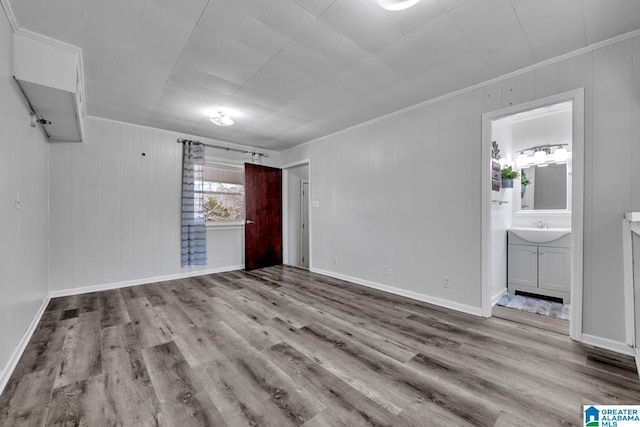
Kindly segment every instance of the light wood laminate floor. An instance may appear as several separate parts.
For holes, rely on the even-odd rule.
[[[293,268],[277,266],[251,272],[232,272],[55,299],[51,301],[0,400],[0,425],[179,426],[413,426],[478,426],[581,425],[582,404],[640,404],[640,385],[632,359],[572,342],[567,336],[499,319],[482,319]]]

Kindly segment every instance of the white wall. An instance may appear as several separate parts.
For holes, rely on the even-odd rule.
[[[640,211],[640,39],[636,37],[562,60],[448,98],[291,149],[281,154],[283,164],[310,158],[313,164],[311,198],[321,203],[313,212],[313,268],[366,280],[477,308],[481,307],[481,154],[481,114],[486,112],[578,88],[585,87],[585,157],[584,294],[584,333],[621,342],[624,338],[622,251],[620,221],[624,212]],[[447,274],[452,280],[450,289],[443,288],[441,278]],[[380,270],[385,263],[391,267],[391,275],[383,276]],[[336,266],[330,262],[334,255],[340,260]]]
[[[84,143],[58,143],[51,145],[50,156],[51,232],[51,249],[49,283],[50,291],[66,291],[90,286],[107,285],[125,282],[153,281],[159,278],[193,272],[238,267],[244,263],[243,231],[242,227],[208,229],[208,265],[182,268],[180,264],[180,206],[182,145],[176,142],[177,138],[190,136],[130,124],[93,118],[87,118]],[[242,154],[207,148],[207,157],[213,159],[228,159],[242,162]],[[271,153],[265,164],[278,164],[278,154]],[[198,140],[219,145],[219,142],[193,137]]]
[[[287,170],[287,210],[288,214],[287,223],[287,231],[288,259],[284,261],[289,265],[300,267],[302,265],[301,258],[301,230],[300,226],[301,222],[301,184],[302,180],[308,181],[309,177],[309,165],[305,165],[292,168]]]
[[[47,295],[48,237],[47,213],[48,205],[48,144],[40,129],[30,127],[29,109],[12,76],[11,65],[11,47],[12,31],[4,13],[0,9],[0,375],[6,366]],[[20,193],[21,207],[16,210],[16,192]],[[19,221],[21,230],[17,230]]]
[[[512,125],[513,145],[513,149],[514,153],[519,150],[546,144],[565,143],[569,144],[568,150],[571,151],[572,133],[572,110],[565,110],[539,116],[535,116],[528,119],[514,121]]]

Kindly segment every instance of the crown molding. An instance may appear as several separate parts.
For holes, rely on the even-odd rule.
[[[9,0],[0,0],[3,9],[14,32],[19,29],[19,27],[17,21],[10,4]]]

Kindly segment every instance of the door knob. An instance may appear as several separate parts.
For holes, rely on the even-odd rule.
[[[255,221],[247,220],[246,219],[246,224],[253,224],[254,222]]]

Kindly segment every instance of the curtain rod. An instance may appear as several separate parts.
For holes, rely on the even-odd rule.
[[[183,143],[188,142],[200,144],[207,147],[224,150],[228,151],[239,152],[245,154],[249,154],[252,156],[257,156],[266,158],[270,157],[265,153],[255,151],[232,148],[203,143],[204,142],[198,141],[189,140],[182,138],[178,138],[176,143]]]

